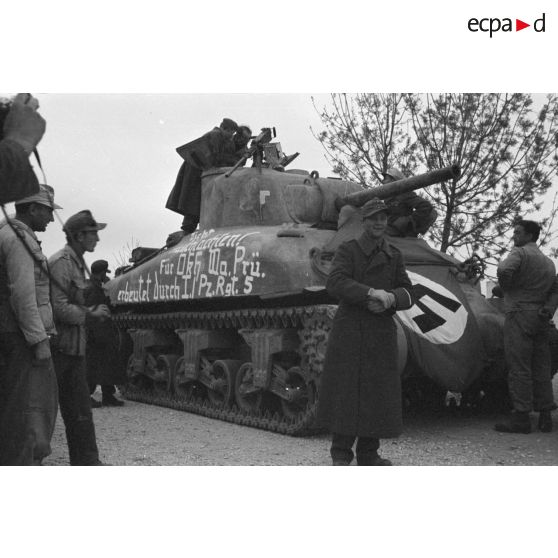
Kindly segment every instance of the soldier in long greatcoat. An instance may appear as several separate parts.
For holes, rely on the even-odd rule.
[[[219,127],[215,127],[203,136],[195,141],[180,147],[176,150],[186,159],[181,166],[174,185],[167,200],[166,208],[178,213],[184,216],[181,229],[185,235],[195,231],[199,222],[201,199],[201,178],[203,171],[230,163],[229,153],[233,151],[233,134],[238,131],[238,125],[232,119],[224,118]]]
[[[408,277],[400,250],[389,244],[384,236],[387,224],[388,208],[382,201],[373,198],[362,207],[364,232],[359,238],[341,244],[336,253],[326,287],[329,293],[341,300],[329,338],[321,384],[318,412],[318,424],[328,428],[332,435],[331,455],[334,465],[349,465],[354,457],[352,446],[357,438],[356,455],[358,465],[392,465],[389,461],[378,456],[379,439],[399,436],[402,430],[401,385],[397,364],[397,333],[393,316],[396,310],[411,308],[413,302],[412,285]]]

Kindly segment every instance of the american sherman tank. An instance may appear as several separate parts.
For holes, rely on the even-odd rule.
[[[336,303],[328,294],[324,286],[337,245],[362,233],[359,206],[372,197],[386,198],[459,176],[459,168],[454,166],[369,189],[350,181],[320,177],[317,172],[284,169],[295,156],[285,157],[278,143],[272,143],[270,129],[265,129],[252,143],[253,167],[213,168],[203,173],[199,230],[185,236],[175,245],[158,250],[138,249],[131,267],[107,284],[122,342],[122,353],[127,360],[127,398],[169,406],[216,418],[293,435],[311,431],[320,389],[320,376]],[[462,393],[481,378],[501,373],[503,314],[480,295],[481,264],[475,259],[463,262],[433,249],[421,238],[393,238],[389,240],[403,252],[417,301],[410,310],[396,313],[399,345],[399,369],[404,381],[427,377],[445,391]]]

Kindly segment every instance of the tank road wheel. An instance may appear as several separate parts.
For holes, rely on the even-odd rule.
[[[170,392],[172,383],[172,374],[174,370],[176,362],[179,358],[177,355],[170,354],[166,355],[161,355],[157,358],[156,363],[155,375],[153,379],[153,385],[155,393],[165,394]]]
[[[218,360],[214,361],[209,374],[211,378],[211,384],[208,388],[207,395],[212,404],[218,406],[227,406],[233,402],[235,381],[236,375],[242,361],[230,360]]]
[[[142,390],[149,389],[150,385],[149,379],[144,375],[136,370],[136,360],[132,354],[128,360],[126,371],[127,381],[128,385],[134,390]]]
[[[173,388],[174,393],[181,399],[185,400],[189,400],[194,397],[202,397],[205,393],[205,386],[196,381],[186,378],[185,371],[185,361],[184,357],[180,357],[176,362],[175,369],[172,380]]]
[[[253,379],[253,364],[249,362],[243,364],[238,370],[236,377],[234,393],[235,393],[235,399],[240,409],[250,412],[257,411],[260,409],[262,400],[262,390],[254,386]]]
[[[306,381],[304,373],[300,368],[295,366],[291,368],[287,371],[286,388],[289,398],[288,400],[281,398],[281,406],[284,416],[287,418],[295,419],[300,414],[304,412],[306,408],[314,403],[316,398],[316,390],[314,384]]]

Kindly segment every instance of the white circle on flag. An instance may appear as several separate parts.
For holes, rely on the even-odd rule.
[[[415,272],[407,271],[413,285],[421,285],[442,296],[458,303],[459,307],[454,311],[435,300],[427,294],[420,297],[420,302],[434,314],[443,320],[442,324],[426,332],[421,329],[414,319],[425,314],[415,303],[409,310],[397,311],[397,316],[401,323],[416,334],[434,344],[449,344],[454,343],[462,337],[467,323],[468,313],[465,307],[453,293],[438,283]]]

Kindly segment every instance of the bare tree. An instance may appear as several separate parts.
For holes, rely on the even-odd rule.
[[[532,109],[532,97],[525,94],[441,94],[443,95],[407,96],[406,105],[412,116],[413,127],[421,152],[421,158],[427,168],[441,167],[453,163],[461,164],[462,175],[459,179],[436,185],[429,192],[443,216],[432,229],[432,237],[437,240],[442,251],[461,249],[483,253],[485,257],[500,256],[506,249],[504,240],[514,221],[528,213],[541,211],[543,197],[551,186],[558,167],[558,100],[551,94],[537,114]],[[552,211],[544,221],[552,219]]]
[[[113,254],[114,259],[116,263],[117,268],[124,268],[130,265],[130,260],[132,253],[134,249],[140,246],[139,240],[132,236],[130,240],[127,241],[125,246],[124,246],[119,250],[118,254]]]
[[[430,196],[439,213],[439,220],[428,233],[443,252],[457,252],[462,256],[476,252],[493,261],[507,249],[508,235],[516,218],[541,211],[543,198],[551,186],[558,169],[558,100],[556,95],[549,95],[539,110],[534,112],[532,96],[525,94],[442,94],[438,95],[394,94],[361,94],[353,96],[332,94],[331,107],[318,111],[326,130],[316,135],[324,147],[328,158],[342,177],[356,180],[366,186],[374,185],[383,170],[390,166],[397,166],[406,173],[423,172],[455,163],[462,165],[461,179],[430,187],[425,194]],[[541,237],[543,243],[552,240],[551,226],[557,209],[554,204],[542,219],[544,233]]]
[[[380,174],[391,166],[396,166],[404,172],[411,173],[415,172],[419,162],[417,158],[418,146],[412,135],[412,123],[406,105],[406,96],[402,94],[359,94],[352,96],[345,94],[331,94],[331,107],[317,108],[313,99],[314,106],[327,129],[318,133],[312,131],[314,135],[323,145],[328,160],[333,166],[333,170],[343,178],[358,182],[368,188],[382,178]]]

